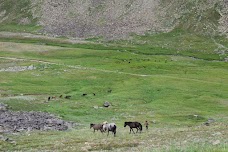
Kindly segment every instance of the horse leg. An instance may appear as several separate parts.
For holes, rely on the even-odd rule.
[[[135,135],[134,129],[133,131],[133,127],[132,129],[132,130]]]
[[[114,138],[116,135],[116,131],[112,132],[114,133]]]
[[[136,133],[134,131],[132,127],[131,129],[134,134]]]
[[[109,134],[109,129],[108,132],[107,137]]]
[[[103,130],[101,128],[100,130],[103,135]]]

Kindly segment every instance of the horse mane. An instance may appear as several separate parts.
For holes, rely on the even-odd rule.
[[[124,122],[124,124],[129,124],[134,123],[130,121],[128,122]]]

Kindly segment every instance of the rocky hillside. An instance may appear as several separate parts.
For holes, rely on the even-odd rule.
[[[109,38],[123,38],[132,33],[143,34],[146,32],[164,32],[172,30],[176,27],[204,34],[228,34],[228,0],[172,0],[174,1],[166,0],[126,0],[122,1],[118,0],[17,0],[16,2],[13,0],[0,0],[0,24],[10,24],[14,23],[18,24],[39,25],[43,28],[40,32],[55,35],[79,37],[83,38],[88,37],[94,37],[103,36]]]

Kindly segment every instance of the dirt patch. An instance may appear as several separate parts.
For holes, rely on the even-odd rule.
[[[2,96],[4,97],[0,98],[0,100],[4,101],[15,100],[22,100],[31,101],[36,100],[36,96],[30,96],[32,95],[28,96],[20,95],[21,96],[15,95],[16,96],[12,95],[11,96],[5,95],[3,94]]]
[[[224,106],[228,106],[228,100],[222,100],[218,101],[218,103]]]
[[[52,41],[58,43],[65,43],[76,44],[81,43],[79,44],[88,43],[95,43],[93,42],[83,40],[85,39],[69,37],[65,38],[61,38],[56,36],[40,35],[28,33],[22,33],[4,32],[0,32],[0,37],[3,38],[16,38],[33,39],[47,40]],[[0,47],[9,49],[9,51],[17,52],[20,51],[37,51],[41,52],[51,50],[62,49],[61,47],[53,46],[45,46],[45,43],[38,43],[39,47],[37,47],[31,44],[24,44],[22,45],[17,43],[7,42],[0,42]],[[16,45],[17,46],[17,50],[13,49]]]
[[[49,46],[41,45],[28,44],[24,44],[8,42],[0,42],[0,47],[1,51],[14,52],[45,52],[45,51],[61,49],[60,47]],[[14,35],[16,38],[16,36],[20,36],[20,33],[15,33],[15,34],[8,32],[0,32],[0,37],[12,37],[13,39]],[[15,49],[16,48],[18,49]]]

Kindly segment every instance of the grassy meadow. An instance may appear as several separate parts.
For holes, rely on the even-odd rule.
[[[0,36],[0,102],[8,104],[13,111],[40,111],[52,113],[66,120],[75,122],[79,124],[76,128],[65,132],[34,132],[8,136],[16,141],[16,145],[0,141],[3,151],[13,151],[17,150],[28,151],[98,151],[105,150],[128,151],[227,151],[227,143],[228,133],[226,129],[228,112],[228,64],[224,60],[226,53],[218,53],[219,49],[227,48],[228,40],[222,37],[211,38],[194,35],[180,31],[173,31],[173,33],[138,36],[134,35],[131,40],[106,42],[105,44],[95,39],[91,39],[87,44],[60,43],[62,38],[58,40],[31,39],[20,37],[7,38]],[[89,123],[100,123],[104,121],[117,123],[117,137],[103,135],[98,132],[94,134],[89,128]],[[129,128],[123,128],[124,121],[138,121],[142,123],[146,120],[150,121],[149,131],[143,130],[143,134],[129,135]],[[199,127],[210,118],[216,119],[215,125],[210,127]],[[36,67],[31,70],[19,71],[20,67],[31,66]],[[103,104],[106,100],[112,104],[109,108],[103,108]],[[221,132],[222,136],[214,137],[210,134]],[[71,99],[58,98],[61,96],[71,95]],[[212,142],[218,138],[220,144],[213,145]],[[56,96],[51,101],[47,102],[48,96]],[[217,48],[219,42],[224,48]],[[88,96],[82,96],[85,92]]]

